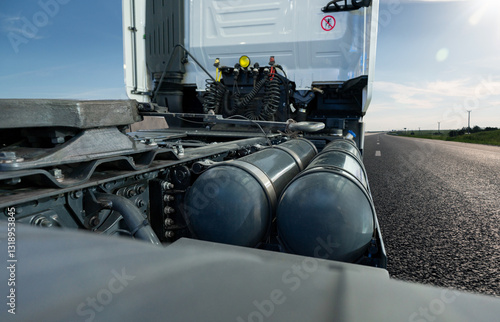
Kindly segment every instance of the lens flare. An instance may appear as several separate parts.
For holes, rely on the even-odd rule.
[[[446,60],[448,58],[449,54],[449,50],[447,48],[443,48],[439,50],[438,51],[436,54],[436,61],[438,62],[442,62]]]

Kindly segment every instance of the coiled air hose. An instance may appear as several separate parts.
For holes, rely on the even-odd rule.
[[[206,92],[205,92],[203,105],[205,114],[212,110],[216,114],[218,114],[224,97],[227,90],[225,86],[221,82],[210,80],[206,80]]]

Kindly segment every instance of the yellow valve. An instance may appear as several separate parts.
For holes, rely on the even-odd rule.
[[[216,58],[214,64],[214,65],[216,68],[216,81],[219,82],[220,82],[220,81],[222,77],[222,73],[219,69],[220,63],[220,59],[218,58]]]
[[[245,55],[243,56],[241,56],[239,60],[239,65],[243,68],[247,68],[250,64],[251,62],[249,57]]]

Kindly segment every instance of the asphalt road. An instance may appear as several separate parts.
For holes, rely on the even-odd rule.
[[[500,296],[500,147],[432,140],[398,137],[382,134],[375,134],[366,136],[364,160],[388,257],[388,270],[392,278],[459,289],[479,293]]]

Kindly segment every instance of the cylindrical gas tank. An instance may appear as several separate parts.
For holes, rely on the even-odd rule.
[[[212,166],[197,179],[186,195],[186,221],[190,230],[195,237],[204,240],[242,246],[254,247],[265,237],[269,230],[271,222],[277,203],[277,199],[289,181],[305,168],[310,161],[317,153],[315,146],[310,141],[303,139],[296,139],[260,151],[237,160],[218,163]]]
[[[366,171],[363,164],[360,153],[352,140],[344,139],[337,139],[326,146],[310,163],[307,169],[310,169],[324,167],[340,169],[347,172],[353,176],[369,191],[369,186]]]
[[[279,238],[286,250],[295,254],[348,262],[354,262],[363,255],[370,243],[375,230],[375,210],[370,193],[365,170],[354,142],[348,139],[338,139],[330,143],[314,158],[306,169],[291,181],[282,194],[277,211],[277,222]]]

